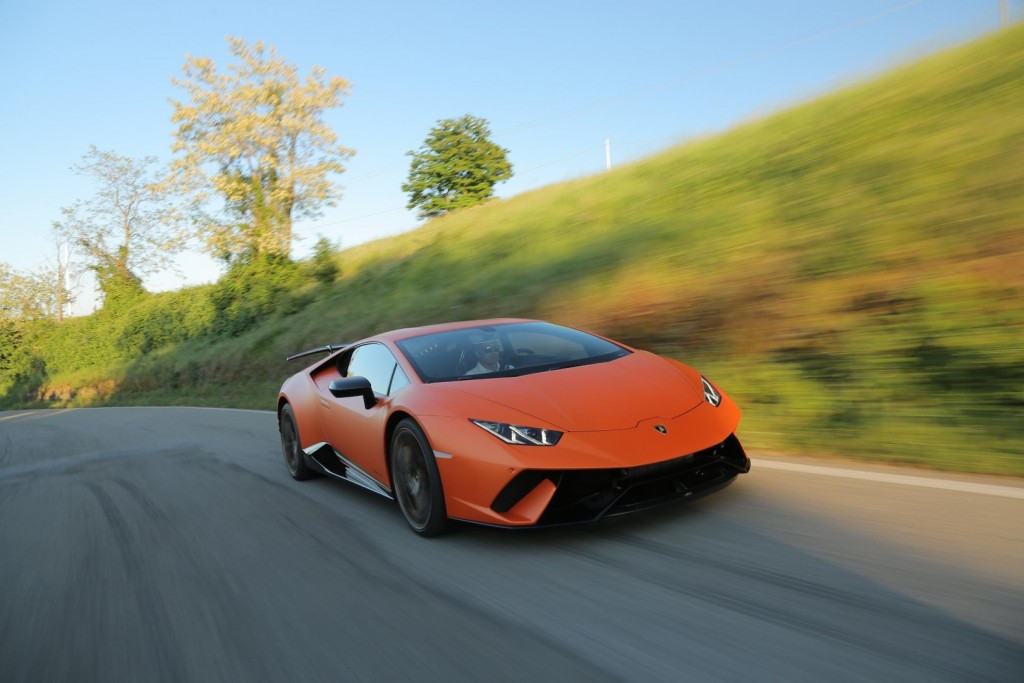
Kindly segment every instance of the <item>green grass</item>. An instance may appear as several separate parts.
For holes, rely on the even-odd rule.
[[[509,315],[544,318],[597,331],[691,363],[723,385],[745,409],[741,435],[750,449],[860,457],[946,469],[1024,475],[1024,172],[1024,25],[709,139],[687,144],[609,173],[548,187],[434,220],[415,232],[349,249],[337,255],[340,274],[332,285],[311,287],[259,325],[236,336],[205,335],[167,343],[143,358],[124,352],[113,363],[82,365],[47,349],[81,345],[89,322],[73,321],[40,342],[47,370],[8,389],[3,406],[166,403],[272,408],[277,383],[293,370],[283,356],[305,347],[429,322]],[[201,330],[211,312],[206,288],[187,292],[196,309],[189,324]]]

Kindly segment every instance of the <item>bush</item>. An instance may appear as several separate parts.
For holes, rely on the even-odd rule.
[[[333,283],[339,274],[340,269],[335,259],[334,246],[327,238],[321,236],[314,246],[313,256],[307,267],[310,277],[322,283],[327,284]]]
[[[216,334],[224,336],[237,336],[273,314],[287,315],[296,311],[303,300],[299,292],[303,281],[299,266],[285,256],[273,254],[268,254],[235,264],[214,286],[211,297],[214,312],[213,329]]]
[[[134,357],[168,345],[207,334],[214,328],[215,312],[208,286],[147,296],[136,304],[120,322],[117,346],[127,357]]]

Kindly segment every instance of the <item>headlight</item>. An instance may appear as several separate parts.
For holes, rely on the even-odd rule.
[[[553,446],[558,443],[563,433],[557,431],[525,426],[471,419],[472,423],[486,430],[506,443],[520,445]]]
[[[720,405],[722,397],[719,391],[705,378],[701,375],[701,381],[704,394],[704,398],[711,406],[716,407]]]

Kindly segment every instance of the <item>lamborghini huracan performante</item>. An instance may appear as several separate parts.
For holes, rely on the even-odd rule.
[[[589,522],[718,491],[750,468],[750,462],[735,433],[741,411],[717,386],[689,366],[585,332],[541,321],[497,319],[454,323],[392,331],[353,343],[326,345],[293,355],[288,360],[324,353],[329,355],[287,379],[280,392],[277,408],[282,448],[290,475],[300,481],[319,473],[346,480],[396,501],[409,526],[421,536],[441,534],[453,519],[508,528]]]

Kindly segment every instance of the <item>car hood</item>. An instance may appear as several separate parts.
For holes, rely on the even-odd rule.
[[[535,417],[563,431],[604,431],[630,428],[647,419],[677,417],[699,405],[703,398],[678,369],[666,360],[650,353],[639,351],[612,361],[521,376],[467,380],[445,385],[452,390],[498,404]],[[495,419],[485,414],[466,417]]]

